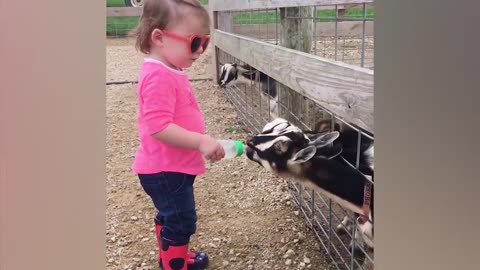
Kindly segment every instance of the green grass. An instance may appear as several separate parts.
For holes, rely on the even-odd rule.
[[[243,130],[239,127],[227,127],[226,129],[225,127],[225,132],[232,133],[236,133],[241,131]]]
[[[124,7],[125,5],[125,0],[107,0],[106,3],[107,7]]]
[[[138,24],[139,17],[107,17],[107,36],[124,36]],[[242,12],[234,15],[234,24],[262,24],[279,22],[279,19],[274,12]],[[315,17],[320,19],[316,20],[322,22],[334,21],[335,11],[333,10],[318,10]],[[345,17],[362,19],[363,15],[363,11],[362,7],[357,9],[348,9],[345,13]],[[367,8],[367,18],[371,19],[374,18],[374,8]],[[107,0],[107,4],[115,4],[112,2],[125,2],[122,0]],[[208,0],[202,0],[201,3],[208,3]]]
[[[235,24],[255,24],[274,23],[279,22],[279,19],[274,11],[269,11],[267,12],[243,12],[236,15],[235,14],[234,21]],[[320,19],[316,20],[322,22],[331,21],[336,21],[332,18],[335,17],[335,10],[318,10],[315,17]],[[362,7],[357,9],[348,9],[345,13],[345,17],[352,18],[363,18],[363,11]],[[367,8],[367,18],[374,18],[374,8]]]
[[[136,27],[138,23],[139,19],[139,17],[107,17],[107,36],[126,36],[130,30]]]

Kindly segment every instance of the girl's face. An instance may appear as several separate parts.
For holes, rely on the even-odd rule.
[[[203,53],[210,40],[207,34],[209,29],[205,29],[202,19],[197,16],[185,16],[182,21],[167,30],[163,30],[155,29],[152,34],[152,38],[154,41],[153,45],[157,46],[163,60],[173,67],[182,68],[188,68],[198,59],[201,53]]]

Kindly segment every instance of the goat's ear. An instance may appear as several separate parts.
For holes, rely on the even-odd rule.
[[[249,70],[243,73],[244,74],[248,76],[253,76],[254,75],[256,71],[254,70]]]
[[[317,133],[313,131],[305,130],[306,131],[302,131],[308,138],[312,142],[316,140],[320,134]]]
[[[290,162],[294,164],[303,163],[309,160],[315,156],[317,149],[315,146],[311,145],[310,145],[306,147],[297,152],[290,161]]]
[[[341,134],[337,131],[332,131],[334,132],[328,132],[320,134],[309,144],[312,145],[313,145],[319,148],[326,146],[334,142],[340,135]]]

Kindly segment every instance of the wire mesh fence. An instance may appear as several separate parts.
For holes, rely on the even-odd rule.
[[[278,8],[232,11],[222,11],[217,13],[217,29],[223,31],[263,41],[272,44],[297,50],[329,59],[373,70],[373,44],[373,25],[374,13],[373,4],[371,2],[353,5],[312,6],[286,9]],[[357,149],[357,159],[350,165],[359,169],[360,146],[365,138],[373,140],[373,134],[366,130],[358,128],[306,96],[289,88],[266,74],[261,73],[266,77],[262,80],[252,80],[243,78],[239,75],[237,80],[223,88],[227,98],[234,106],[241,121],[249,132],[253,134],[259,133],[265,124],[277,116],[283,117],[305,130],[314,130],[317,123],[323,120],[331,121],[333,127],[337,124],[346,125],[356,130],[358,134]],[[330,257],[332,269],[374,269],[374,252],[357,240],[356,221],[353,212],[345,209],[335,202],[293,181],[289,181],[289,187],[294,200],[304,215],[306,222]],[[245,63],[231,54],[216,48],[217,64],[235,63],[253,70],[257,68],[250,63]]]
[[[348,5],[312,6],[299,8],[298,13],[294,14],[288,14],[278,8],[274,9],[260,9],[244,11],[226,11],[218,16],[233,17],[233,29],[229,32],[253,38],[277,45],[282,45],[281,23],[287,24],[291,21],[296,21],[296,25],[303,26],[307,25],[300,35],[283,37],[285,40],[294,39],[284,43],[298,44],[306,39],[310,41],[304,46],[306,52],[326,58],[370,69],[374,69],[374,35],[373,31],[374,21],[374,7],[372,3],[362,3],[364,4]],[[228,31],[229,25],[219,24],[218,30]]]
[[[373,269],[373,252],[362,245],[363,244],[354,238],[356,233],[355,226],[341,224],[346,215],[351,220],[355,220],[352,212],[345,209],[333,201],[288,179],[290,192],[306,218],[307,224],[315,234],[324,248],[331,257],[332,269]],[[306,97],[302,97],[306,106],[300,106],[301,111],[293,112],[288,104],[285,104],[280,91],[277,90],[283,85],[268,76],[266,81],[238,79],[235,83],[224,86],[224,92],[226,96],[236,109],[239,118],[249,132],[253,134],[261,132],[263,126],[275,117],[271,108],[278,108],[277,112],[281,111],[283,117],[305,130],[313,130],[319,121],[329,119],[333,124],[338,123],[346,125],[350,124],[338,118],[326,109]],[[218,55],[221,63],[236,63],[241,66],[246,64],[225,52],[220,51]],[[373,139],[372,135],[353,127],[364,136]],[[358,166],[356,163],[351,166]]]

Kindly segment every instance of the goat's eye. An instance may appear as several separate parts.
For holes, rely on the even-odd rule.
[[[274,148],[276,153],[282,155],[280,154],[284,154],[288,150],[289,142],[287,141],[279,141],[274,144]]]

